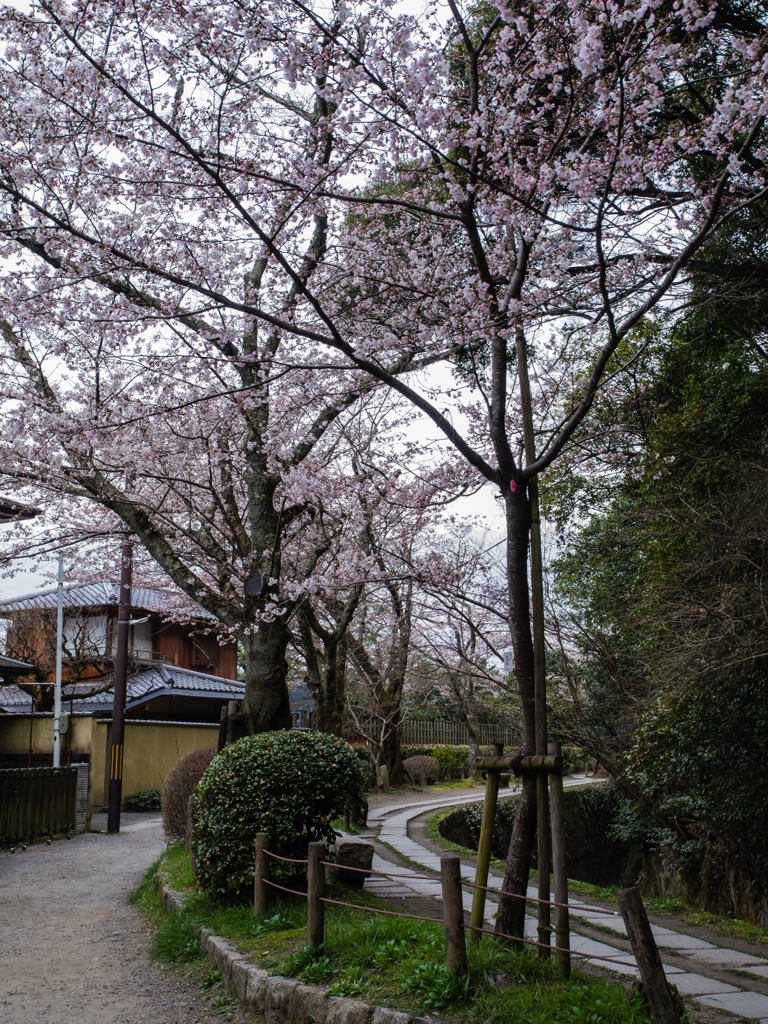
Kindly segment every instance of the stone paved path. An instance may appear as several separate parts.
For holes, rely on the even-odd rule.
[[[147,820],[147,815],[125,815],[125,830],[118,836],[87,834],[68,841],[32,845],[26,852],[0,853],[0,1024],[222,1024],[222,1018],[211,1011],[193,983],[172,972],[163,972],[147,958],[147,936],[139,914],[126,901],[165,846],[159,818]]]
[[[761,982],[768,977],[768,959],[718,945],[673,929],[652,925],[653,932],[661,952],[667,975],[683,994],[702,1004],[714,1007],[763,1024],[768,1024],[768,995],[758,991],[748,991],[748,983],[739,977],[740,984],[733,984],[703,973],[709,967],[718,974],[724,969],[752,974]],[[428,799],[423,802],[374,807],[369,814],[369,827],[379,828],[378,839],[429,872],[440,873],[440,856],[408,836],[408,823],[428,811],[470,803],[477,803],[483,795],[475,792],[459,796]],[[569,900],[572,928],[571,949],[588,957],[615,957],[625,964],[600,964],[621,974],[637,975],[636,968],[625,963],[633,959],[626,950],[578,933],[579,925],[607,927],[626,938],[626,930],[620,915],[606,916],[604,908],[587,905],[575,897]],[[372,877],[366,883],[367,890],[390,898],[404,892],[440,898],[440,883],[418,878],[418,872],[398,866],[396,873],[407,877]],[[391,863],[376,855],[373,866],[376,871],[393,872]],[[535,917],[526,918],[526,937],[537,940]],[[462,877],[474,882],[475,865],[462,862]],[[492,928],[495,903],[487,906],[486,923]],[[584,784],[585,779],[577,777],[564,783],[566,787]],[[471,909],[472,895],[464,892],[465,909]],[[501,876],[491,871],[490,885],[498,884]],[[529,895],[536,897],[537,891],[530,887]],[[680,966],[668,962],[671,955],[675,959]],[[513,795],[502,791],[501,798]]]

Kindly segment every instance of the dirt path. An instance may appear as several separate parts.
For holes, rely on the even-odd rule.
[[[147,816],[127,815],[128,832],[115,836],[88,834],[66,841],[31,846],[26,852],[0,852],[0,1024],[222,1024],[222,1018],[212,1013],[196,986],[174,971],[162,971],[147,958],[148,935],[140,916],[126,901],[165,845],[159,822],[146,827]]]

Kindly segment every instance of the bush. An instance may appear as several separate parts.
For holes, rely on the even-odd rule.
[[[186,807],[188,799],[194,792],[200,780],[216,754],[216,747],[212,745],[195,750],[181,758],[166,778],[162,792],[161,809],[166,840],[170,844],[184,840],[186,836]]]
[[[160,790],[149,790],[147,791],[138,791],[125,797],[124,803],[126,810],[133,811],[144,811],[159,810],[161,806],[161,794]]]
[[[439,769],[439,780],[443,781],[468,775],[469,769],[469,747],[465,745],[406,744],[402,746],[402,755],[404,759],[416,756],[428,756],[433,757],[438,761]]]
[[[340,738],[316,732],[290,730],[247,737],[227,746],[213,759],[197,790],[194,845],[199,884],[202,889],[244,894],[252,887],[254,838],[258,832],[269,833],[271,850],[284,857],[305,858],[309,841],[331,841],[336,837],[330,821],[343,814],[346,807],[364,800],[367,769],[352,747]]]
[[[403,762],[403,766],[411,781],[414,785],[423,788],[429,782],[436,782],[439,777],[440,771],[440,767],[436,758],[424,755],[418,755],[406,758]]]

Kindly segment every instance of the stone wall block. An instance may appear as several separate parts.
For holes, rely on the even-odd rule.
[[[409,1024],[411,1018],[409,1014],[384,1007],[375,1007],[370,1024]]]
[[[247,972],[246,990],[245,999],[246,1004],[253,1012],[260,1013],[265,1005],[267,983],[269,979],[267,972],[259,968],[254,967],[250,967]]]
[[[268,1024],[284,1024],[288,1019],[288,1013],[292,997],[298,985],[295,979],[269,976],[265,985],[264,1002],[265,1014]]]
[[[328,1001],[325,997],[325,990],[316,986],[298,984],[292,995],[288,1010],[288,1018],[292,1024],[326,1024],[327,1008]]]
[[[214,934],[210,928],[200,927],[197,931],[202,953],[207,956],[208,954],[208,943],[210,938]]]
[[[240,1002],[244,1003],[246,998],[248,971],[251,965],[246,959],[236,959],[231,962],[229,984],[226,991],[233,991]]]
[[[342,997],[328,997],[326,1001],[327,1005],[326,1016],[326,1024],[368,1024],[373,1011],[372,1005],[361,1001]]]

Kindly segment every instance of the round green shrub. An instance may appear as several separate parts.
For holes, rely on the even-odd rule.
[[[245,894],[253,884],[254,838],[261,831],[269,834],[271,851],[285,857],[306,858],[309,841],[333,840],[335,834],[330,822],[342,814],[347,806],[363,800],[367,769],[345,740],[313,731],[292,730],[249,736],[227,746],[215,757],[198,785],[195,812],[194,843],[198,882],[202,889]]]

